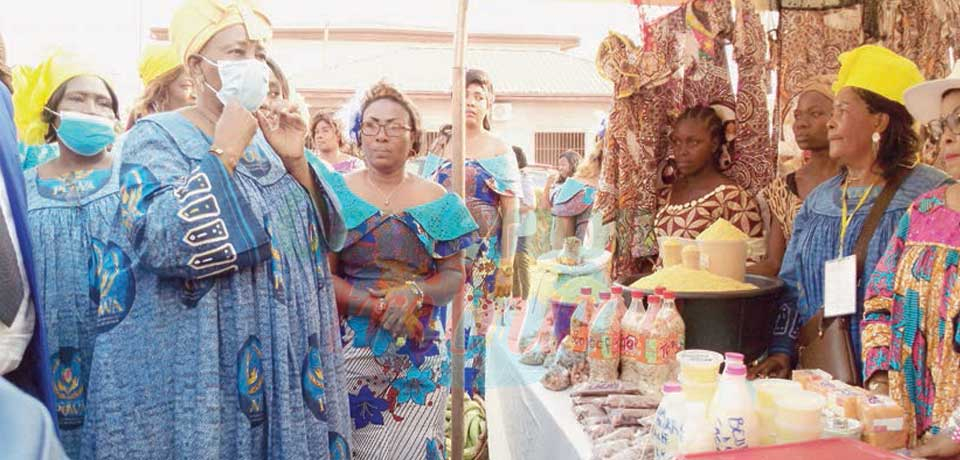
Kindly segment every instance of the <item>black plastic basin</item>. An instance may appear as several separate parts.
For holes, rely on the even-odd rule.
[[[778,309],[778,302],[784,283],[779,279],[747,274],[745,281],[758,287],[754,290],[721,292],[695,292],[677,293],[677,305],[684,321],[686,334],[685,349],[704,349],[719,352],[739,352],[745,355],[745,362],[749,363],[760,357],[767,348],[771,339],[774,322]],[[629,306],[631,288],[627,287],[636,280],[625,280],[623,296]],[[653,294],[653,291],[641,290],[645,295]]]

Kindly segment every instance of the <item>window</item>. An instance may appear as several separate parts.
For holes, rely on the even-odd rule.
[[[561,153],[567,150],[573,150],[583,156],[585,151],[585,143],[586,133],[582,132],[536,132],[534,146],[536,163],[557,166],[559,158]]]

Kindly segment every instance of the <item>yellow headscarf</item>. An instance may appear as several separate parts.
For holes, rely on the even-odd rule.
[[[266,40],[272,37],[271,23],[265,14],[258,8],[253,0],[235,0],[225,3],[218,0],[186,0],[174,14],[170,27],[170,37],[177,51],[182,64],[186,64],[188,57],[199,52],[208,41],[217,33],[233,25],[242,24],[249,40]]]
[[[905,90],[925,80],[916,64],[908,59],[903,57],[884,47],[875,45],[865,45],[844,53],[839,56],[841,67],[833,87],[835,93],[846,87],[854,87],[871,91],[897,103],[904,104],[903,94]]]
[[[45,106],[54,92],[63,84],[74,77],[82,75],[92,75],[106,80],[103,76],[92,69],[88,62],[79,59],[76,55],[59,50],[55,50],[36,67],[18,66],[13,70],[13,82],[14,90],[12,100],[14,107],[14,119],[21,141],[29,145],[45,144],[45,136],[49,128],[42,115]]]
[[[171,43],[150,43],[144,49],[138,64],[138,71],[143,84],[145,87],[158,78],[180,66],[181,62],[177,49]]]

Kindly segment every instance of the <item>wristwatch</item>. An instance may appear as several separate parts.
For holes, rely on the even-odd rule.
[[[223,149],[221,148],[215,147],[211,147],[208,152],[213,154],[219,157],[222,157],[225,153]]]

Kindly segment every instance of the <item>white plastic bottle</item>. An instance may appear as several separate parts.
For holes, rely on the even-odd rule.
[[[672,460],[678,452],[683,432],[683,421],[686,414],[685,401],[683,397],[681,385],[675,382],[669,382],[663,385],[663,397],[656,412],[653,433],[656,460]]]
[[[746,448],[759,446],[759,435],[757,417],[753,401],[746,383],[746,368],[743,364],[727,362],[726,366],[710,408],[709,415],[714,429],[716,450],[721,451]]]
[[[686,454],[691,454],[715,451],[713,426],[708,419],[706,405],[700,402],[689,402],[684,405],[686,410],[683,426],[679,453]]]

